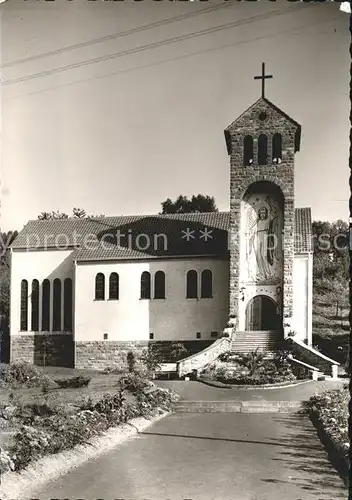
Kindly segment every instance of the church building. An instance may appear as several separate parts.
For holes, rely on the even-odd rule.
[[[261,97],[225,129],[225,139],[230,165],[230,212],[124,216],[97,218],[76,218],[28,221],[11,246],[11,304],[10,323],[11,361],[23,360],[39,364],[45,363],[82,368],[103,368],[117,362],[131,350],[139,351],[151,342],[180,341],[198,351],[220,338],[228,322],[233,326],[233,350],[244,351],[259,348],[274,350],[280,340],[294,333],[299,340],[312,344],[312,228],[310,208],[295,208],[295,154],[300,150],[301,126],[264,96],[265,69],[263,64]]]

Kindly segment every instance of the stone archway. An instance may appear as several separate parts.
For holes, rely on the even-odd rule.
[[[276,304],[273,299],[265,295],[257,295],[248,302],[246,309],[246,316],[245,331],[256,331],[279,330],[279,317]]]

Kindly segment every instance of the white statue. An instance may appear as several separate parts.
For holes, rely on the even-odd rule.
[[[268,196],[266,202],[260,202],[257,211],[250,205],[247,221],[247,258],[249,277],[256,281],[266,281],[276,282],[278,277],[276,264],[281,262],[282,253],[281,238],[281,227],[280,218],[277,212],[274,208]]]

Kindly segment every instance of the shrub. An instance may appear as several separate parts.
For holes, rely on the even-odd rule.
[[[159,352],[150,345],[149,344],[148,348],[143,351],[140,360],[146,367],[149,372],[153,372],[154,371],[158,368],[160,367],[161,360],[161,356],[160,352]]]
[[[56,384],[61,388],[77,388],[89,386],[88,385],[91,379],[90,377],[78,376],[75,377],[73,377],[65,379],[55,379]]]
[[[130,350],[127,354],[127,359],[128,369],[130,373],[131,373],[135,371],[135,367],[136,361],[134,353],[131,351]]]
[[[48,386],[52,382],[51,379],[35,366],[25,362],[18,362],[14,363],[10,363],[9,365],[2,365],[0,369],[2,379],[5,384],[9,385],[14,388],[22,387],[26,387],[30,388],[35,387],[40,387],[44,385]]]
[[[25,468],[31,461],[39,459],[47,453],[50,447],[51,437],[49,433],[43,430],[29,426],[23,425],[19,431],[13,436],[13,442],[9,449],[9,453],[13,461],[15,470],[19,470]]]
[[[7,472],[15,470],[15,465],[12,458],[11,457],[8,452],[1,448],[0,449],[0,477]]]
[[[150,386],[151,382],[147,379],[141,375],[137,373],[134,373],[126,375],[119,380],[118,385],[121,389],[130,391],[131,393],[135,393],[139,391],[143,391],[146,387]]]
[[[169,351],[168,362],[176,362],[187,357],[189,354],[189,352],[183,344],[179,342],[172,342],[171,346]]]
[[[308,407],[311,412],[315,413],[318,419],[323,426],[326,433],[334,443],[342,445],[345,449],[347,454],[349,447],[348,425],[349,409],[349,404],[350,396],[348,387],[344,387],[346,388],[327,391],[321,394],[315,395],[311,397],[308,403]]]

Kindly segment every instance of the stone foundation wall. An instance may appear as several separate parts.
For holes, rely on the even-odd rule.
[[[102,370],[107,367],[117,366],[123,370],[128,368],[127,361],[127,353],[130,351],[134,353],[137,357],[148,347],[149,341],[76,341],[75,346],[75,368],[80,369],[93,369]]]
[[[15,335],[11,336],[11,348],[10,361],[13,362],[23,361],[40,366],[52,366],[73,367],[73,357],[74,351],[73,338],[72,334],[39,334],[33,333],[26,335]]]

